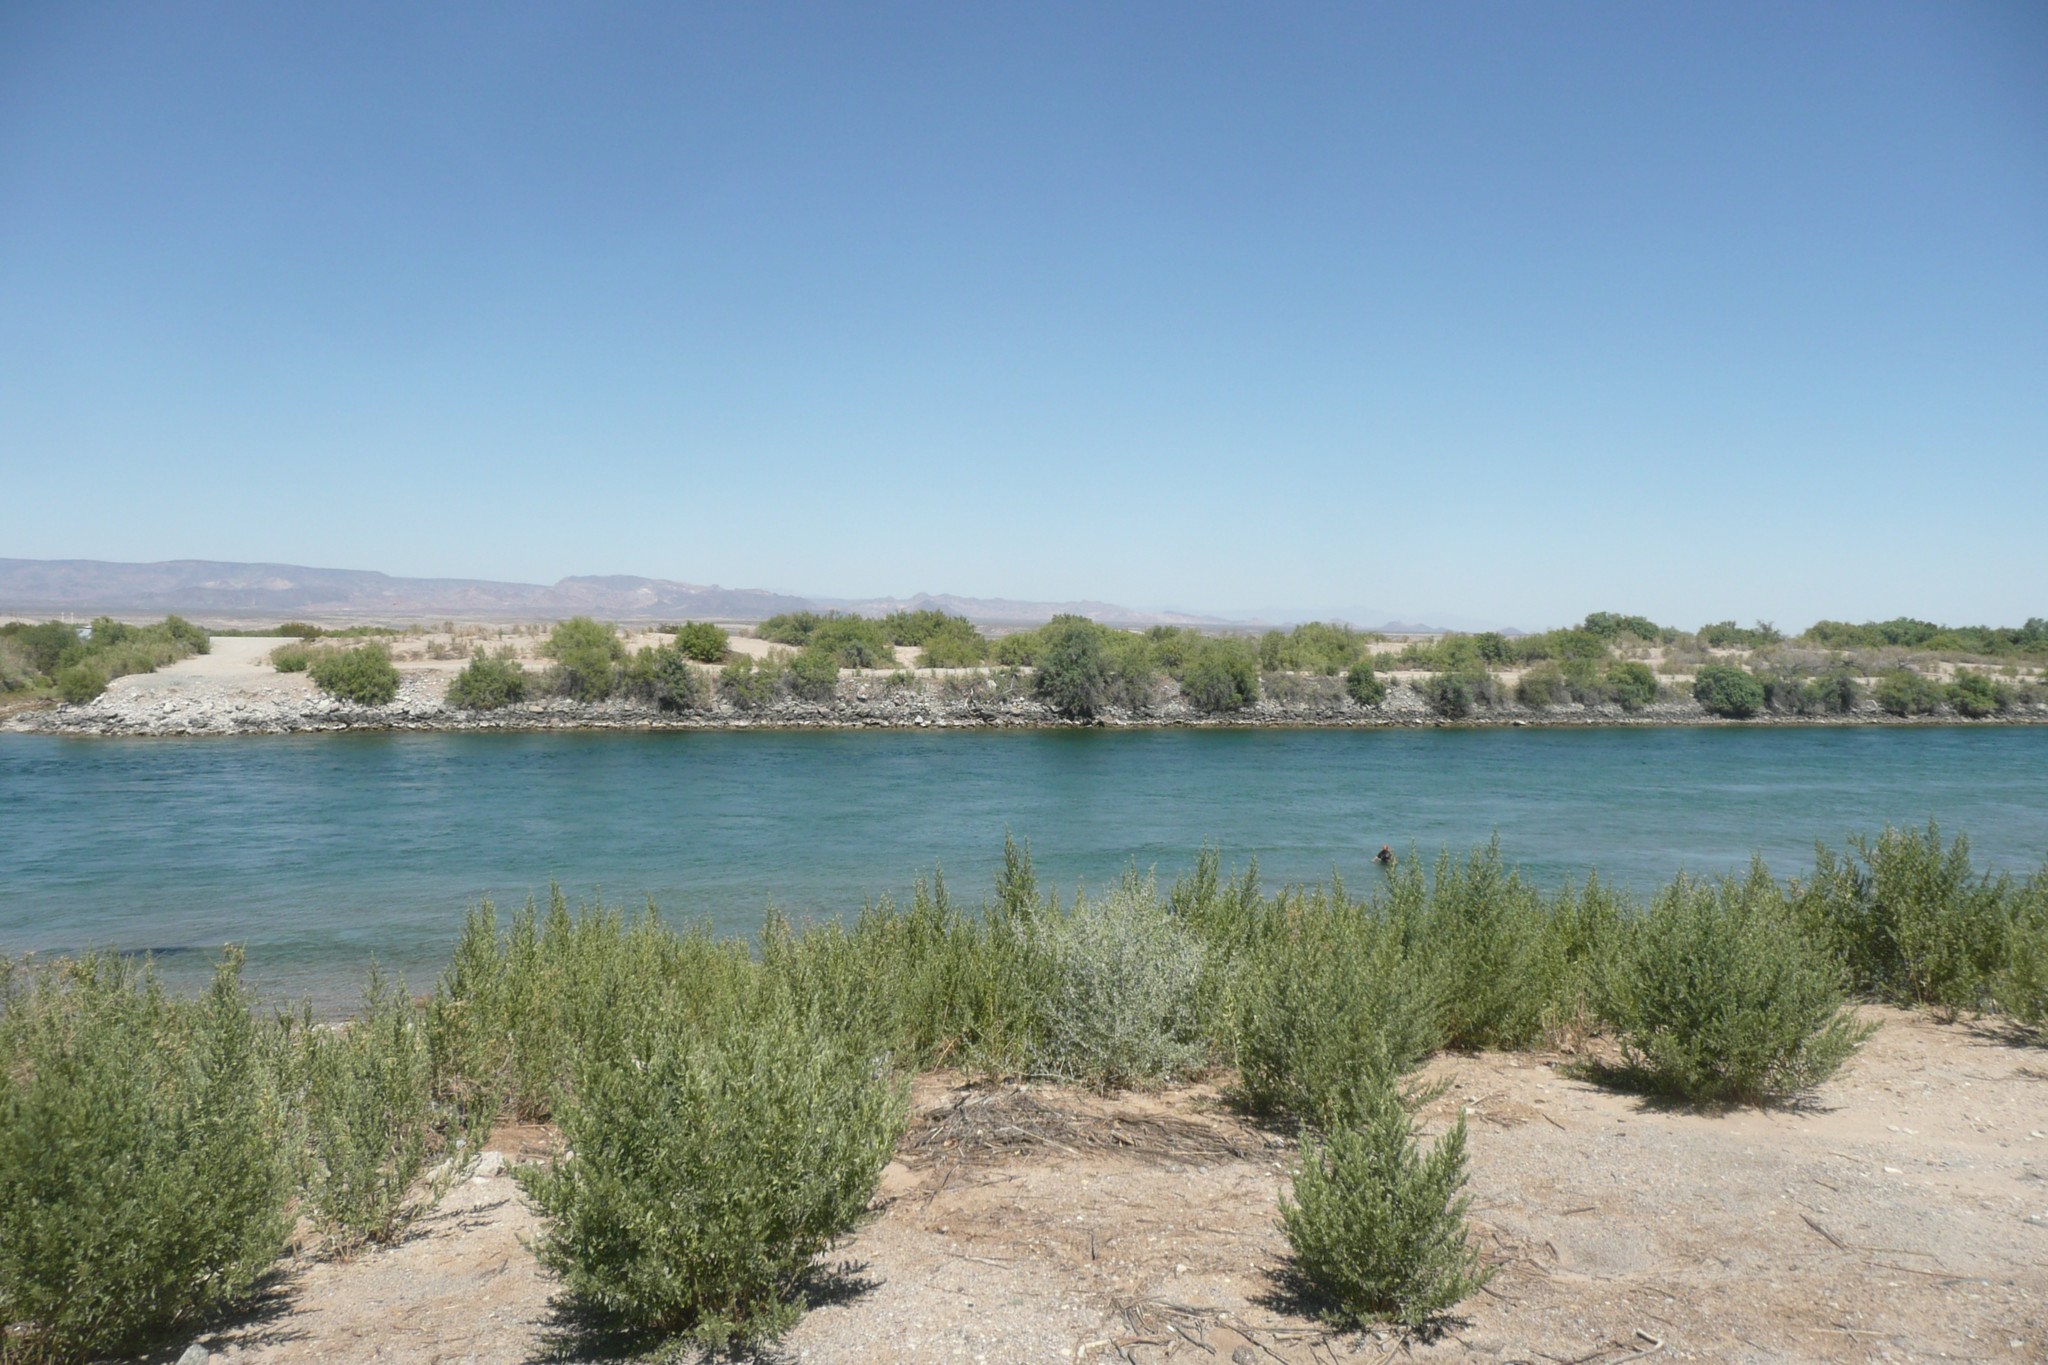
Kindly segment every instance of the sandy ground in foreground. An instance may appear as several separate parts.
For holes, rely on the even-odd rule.
[[[974,1089],[937,1075],[919,1081],[911,1129],[886,1175],[875,1219],[835,1250],[820,1302],[768,1359],[832,1362],[969,1361],[1279,1362],[1492,1360],[1616,1365],[1623,1360],[1810,1361],[2048,1360],[2048,1055],[1968,1027],[1873,1009],[1885,1026],[1843,1072],[1803,1107],[1715,1116],[1664,1108],[1569,1077],[1557,1053],[1438,1058],[1430,1070],[1453,1086],[1427,1117],[1438,1131],[1456,1106],[1469,1112],[1473,1231],[1498,1275],[1435,1340],[1325,1333],[1286,1298],[1278,1273],[1287,1251],[1275,1215],[1290,1145],[1234,1116],[1211,1086],[1105,1100],[1052,1087]],[[399,1245],[342,1262],[298,1260],[265,1314],[203,1341],[235,1363],[590,1359],[551,1313],[552,1284],[526,1249],[537,1223],[508,1177],[467,1181]],[[493,1147],[521,1160],[547,1151],[545,1131],[501,1129]]]

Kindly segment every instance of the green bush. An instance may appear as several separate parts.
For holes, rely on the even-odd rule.
[[[586,702],[598,702],[610,697],[618,684],[618,664],[625,660],[625,645],[612,626],[579,615],[555,626],[540,651],[556,663],[554,686],[562,695]]]
[[[306,1113],[311,1159],[308,1201],[315,1222],[331,1234],[333,1246],[347,1248],[367,1242],[390,1243],[443,1192],[459,1160],[488,1128],[488,1119],[473,1109],[465,1115],[435,1101],[427,1028],[400,983],[394,987],[373,967],[359,1013],[344,1029],[311,1029],[305,1034]],[[421,1189],[429,1164],[443,1154],[450,1160],[442,1178]]]
[[[496,709],[523,702],[527,697],[528,678],[524,669],[515,659],[486,657],[472,660],[450,682],[445,699],[448,705],[463,709],[478,710]]]
[[[1461,1115],[1425,1154],[1417,1140],[1410,1112],[1392,1080],[1361,1088],[1356,1111],[1318,1136],[1305,1138],[1293,1177],[1292,1198],[1281,1196],[1281,1222],[1294,1254],[1294,1271],[1320,1304],[1323,1317],[1344,1330],[1388,1319],[1419,1328],[1478,1290],[1491,1276],[1466,1234],[1466,1129]]]
[[[2048,864],[2029,881],[2006,925],[2006,937],[2000,962],[1991,982],[1991,994],[1999,1008],[2020,1026],[2039,1032],[2048,1030]]]
[[[1958,673],[1946,690],[1946,700],[1955,711],[1968,718],[1983,718],[2008,709],[2012,701],[2011,692],[1986,674],[1966,671]]]
[[[1565,676],[1557,664],[1545,661],[1530,668],[1523,673],[1516,685],[1515,698],[1520,704],[1535,709],[1544,709],[1567,699],[1568,691]]]
[[[1734,665],[1710,663],[1698,668],[1693,687],[1694,698],[1709,714],[1725,718],[1742,719],[1753,717],[1763,708],[1765,697],[1762,684],[1746,670]]]
[[[1539,892],[1504,865],[1496,838],[1485,850],[1475,850],[1461,867],[1445,851],[1438,859],[1425,911],[1413,922],[1414,952],[1435,980],[1441,1005],[1440,1030],[1444,1043],[1460,1048],[1520,1048],[1536,1040],[1549,1014],[1562,966],[1548,955],[1547,917]],[[1420,875],[1412,866],[1397,876],[1419,881]]]
[[[151,971],[108,956],[0,972],[0,1336],[0,1353],[10,1360],[78,1361],[134,1353],[176,1332],[191,1331],[246,1300],[282,1253],[290,1231],[291,1139],[241,980],[239,956],[224,958],[203,998],[180,1002],[165,995]]]
[[[105,671],[97,663],[81,661],[59,669],[54,679],[59,697],[68,704],[82,704],[96,698],[105,691],[109,680]]]
[[[1628,711],[1640,710],[1656,701],[1659,689],[1656,677],[1647,665],[1633,661],[1619,661],[1610,664],[1606,672],[1605,689],[1607,697]]]
[[[1437,673],[1424,680],[1420,690],[1433,710],[1448,718],[1457,719],[1469,716],[1477,705],[1492,705],[1498,695],[1497,685],[1490,675],[1477,671],[1467,672]]]
[[[556,1114],[569,1153],[551,1166],[523,1167],[517,1174],[545,1225],[535,1251],[574,1299],[632,1328],[691,1337],[711,1347],[779,1335],[800,1315],[799,1291],[815,1256],[862,1219],[907,1117],[907,1088],[881,1074],[875,1060],[809,1019],[778,992],[763,990],[743,1009],[705,1030],[661,1000],[628,1019],[617,1050],[580,1061],[571,1098]]]
[[[1595,982],[1596,1011],[1616,1030],[1633,1082],[1698,1103],[1763,1102],[1793,1095],[1829,1077],[1868,1035],[1846,1014],[1841,968],[1826,950],[1805,935],[1775,884],[1758,864],[1747,878],[1704,884],[1682,877],[1661,892],[1646,913],[1633,922]]]
[[[773,659],[758,661],[741,654],[720,670],[717,687],[719,694],[738,710],[749,711],[763,709],[774,702],[781,690],[786,671],[781,663]]]
[[[871,669],[893,667],[897,661],[889,634],[882,622],[854,615],[842,615],[834,613],[820,620],[804,645],[804,652],[823,654],[833,658],[837,665],[844,668]]]
[[[1883,675],[1878,682],[1875,695],[1878,705],[1888,713],[1898,716],[1931,714],[1939,709],[1944,699],[1943,687],[1932,679],[1907,669],[1897,669]]]
[[[814,645],[800,652],[787,666],[787,684],[792,695],[805,701],[825,702],[835,697],[841,666],[841,656],[828,646]]]
[[[1067,915],[1048,918],[1034,944],[1042,959],[1046,993],[1040,1008],[1041,1069],[1106,1091],[1138,1083],[1163,1081],[1201,1065],[1207,1054],[1198,1036],[1196,988],[1203,972],[1203,947],[1161,904],[1153,881],[1128,874],[1117,890],[1096,899],[1078,901]]]
[[[913,641],[898,639],[898,643],[922,645],[918,666],[926,668],[960,668],[977,666],[989,658],[990,646],[985,637],[962,617],[945,616],[940,626],[920,640]]]
[[[1383,703],[1387,690],[1387,683],[1375,673],[1369,658],[1362,658],[1345,673],[1345,690],[1348,697],[1361,706],[1376,707]]]
[[[1347,626],[1308,621],[1289,632],[1270,631],[1261,637],[1259,647],[1262,668],[1270,672],[1301,672],[1333,677],[1344,673],[1369,657],[1369,645],[1383,637],[1375,633],[1361,632]]]
[[[342,700],[365,706],[381,706],[396,698],[400,678],[384,645],[371,643],[344,650],[331,650],[315,654],[307,671],[317,687]]]
[[[664,711],[702,711],[711,703],[711,684],[703,672],[680,650],[674,647],[643,647],[626,667],[626,690],[632,695],[654,703]]]
[[[1959,837],[1944,849],[1937,825],[1931,822],[1924,831],[1885,829],[1874,843],[1857,835],[1843,856],[1817,846],[1814,876],[1794,891],[1794,903],[1814,941],[1830,949],[1847,970],[1853,987],[1900,1003],[1930,1005],[1949,1012],[1983,1006],[2005,941],[2010,882],[2002,876],[1980,875],[1973,869],[1967,838]]]
[[[1058,616],[1037,632],[1033,656],[1035,668],[1034,690],[1054,711],[1066,717],[1084,719],[1094,717],[1109,705],[1112,692],[1111,667],[1102,637],[1104,632],[1092,622],[1077,616]]]
[[[1318,895],[1288,903],[1264,920],[1260,941],[1251,947],[1234,990],[1233,1011],[1240,1100],[1255,1113],[1325,1126],[1357,1105],[1357,1087],[1383,1083],[1411,1070],[1440,1044],[1436,981],[1407,958],[1399,931],[1356,903]]]
[[[269,659],[275,671],[283,673],[306,672],[311,662],[312,654],[303,642],[295,642],[277,647],[270,652]]]
[[[1259,695],[1259,659],[1255,650],[1243,639],[1203,638],[1191,652],[1178,679],[1184,697],[1197,711],[1219,713],[1241,710],[1256,702]]]
[[[730,647],[729,633],[715,624],[692,622],[683,625],[675,632],[674,649],[687,659],[706,664],[723,664]]]

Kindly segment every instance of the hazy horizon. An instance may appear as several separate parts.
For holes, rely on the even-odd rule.
[[[1379,610],[1442,624],[1558,625],[1600,608],[1676,622],[1890,618],[2011,624],[2047,613],[2048,383],[2048,9],[2015,3],[1603,8],[1047,5],[1025,9],[372,3],[329,12],[230,3],[166,7],[5,7],[0,30],[0,556],[140,561],[202,557],[538,583],[607,571],[852,599],[936,592],[1279,619]]]

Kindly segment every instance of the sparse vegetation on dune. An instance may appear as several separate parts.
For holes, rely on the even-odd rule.
[[[1254,869],[1226,878],[1213,851],[1164,892],[1135,871],[1104,894],[1061,903],[1013,843],[990,897],[971,908],[951,900],[940,877],[841,923],[769,923],[755,951],[746,942],[555,898],[503,921],[486,905],[473,913],[430,1002],[374,979],[359,1017],[340,1030],[254,1012],[232,955],[204,998],[172,1000],[143,969],[117,958],[0,966],[0,1333],[8,1360],[82,1360],[188,1331],[247,1298],[280,1253],[294,1212],[311,1217],[330,1254],[396,1236],[436,1195],[500,1114],[556,1123],[569,1154],[521,1173],[546,1226],[539,1251],[577,1305],[626,1329],[718,1344],[774,1336],[795,1319],[816,1253],[861,1218],[904,1119],[904,1077],[938,1063],[993,1077],[1055,1076],[1109,1091],[1219,1069],[1242,1108],[1304,1136],[1282,1217],[1301,1296],[1336,1323],[1426,1323],[1486,1277],[1465,1231],[1463,1130],[1417,1137],[1415,1068],[1438,1047],[1525,1048],[1557,1028],[1610,1030],[1622,1060],[1590,1075],[1713,1108],[1796,1097],[1844,1063],[1865,1036],[1849,1010],[1857,995],[1953,1012],[1998,1009],[2014,1029],[2041,1029],[2048,1007],[2048,867],[2025,881],[1975,871],[1966,846],[1929,827],[1819,852],[1811,876],[1781,884],[1763,869],[1709,883],[1680,877],[1644,904],[1592,881],[1546,893],[1519,877],[1495,846],[1427,867],[1413,854],[1361,895],[1340,884],[1263,891]]]

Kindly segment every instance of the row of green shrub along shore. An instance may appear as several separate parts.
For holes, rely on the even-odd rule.
[[[911,673],[896,668],[896,647],[917,647],[919,666],[978,670],[970,678],[948,677],[940,688],[994,698],[1029,693],[1063,716],[1084,720],[1112,711],[1141,716],[1160,702],[1163,688],[1200,712],[1223,715],[1304,691],[1307,679],[1341,679],[1342,694],[1361,707],[1378,708],[1389,694],[1371,647],[1384,636],[1314,622],[1250,639],[1163,625],[1142,633],[1114,629],[1077,616],[1060,616],[1038,629],[987,640],[964,619],[926,610],[880,618],[800,613],[763,622],[761,636],[793,651],[767,660],[732,654],[726,631],[705,622],[673,627],[674,641],[629,653],[616,628],[586,617],[556,625],[540,651],[552,664],[532,674],[508,650],[476,656],[451,682],[445,700],[456,709],[488,711],[550,694],[594,703],[618,695],[676,712],[705,711],[718,702],[740,711],[759,710],[786,698],[819,703],[834,698],[843,668],[888,669],[894,686],[915,686]],[[1632,620],[1596,612],[1580,627],[1513,639],[1496,634],[1450,636],[1377,657],[1381,666],[1433,670],[1416,686],[1436,713],[1455,720],[1509,701],[1538,710],[1562,704],[1614,705],[1631,712],[1679,695],[1644,662],[1614,652],[1648,645],[1616,623]],[[1878,660],[1875,688],[1867,688],[1849,657],[1773,659],[1754,668],[1703,654],[1676,660],[1693,673],[1683,694],[1717,717],[1846,715],[1870,699],[1886,713],[1908,718],[1947,711],[1976,720],[2048,699],[2041,682],[2008,681],[1966,668],[1944,683],[1891,660]],[[310,670],[317,685],[343,700],[379,706],[396,697],[400,677],[381,643],[344,648],[294,643],[272,653],[280,671]],[[1512,685],[1489,670],[1522,668]]]
[[[1374,886],[1261,889],[1255,870],[1226,878],[1213,852],[1167,890],[1134,872],[1108,893],[1062,903],[1036,885],[1027,854],[1012,844],[990,897],[964,908],[936,876],[910,899],[801,929],[771,917],[757,945],[601,908],[474,912],[428,1001],[373,975],[357,1016],[343,1028],[256,1010],[232,952],[202,997],[170,998],[145,966],[112,955],[7,966],[0,1018],[0,1354],[10,1361],[74,1360],[139,1349],[232,1311],[272,1273],[301,1219],[333,1256],[393,1238],[454,1179],[506,1115],[556,1124],[565,1155],[516,1170],[545,1227],[536,1249],[579,1318],[649,1340],[685,1336],[709,1344],[777,1335],[798,1315],[813,1258],[859,1222],[906,1123],[909,1076],[940,1063],[993,1077],[1045,1077],[1109,1091],[1215,1072],[1246,1112],[1301,1133],[1291,1195],[1279,1208],[1298,1276],[1334,1323],[1427,1322],[1473,1291],[1490,1273],[1465,1233],[1463,1120],[1429,1143],[1416,1134],[1417,1068],[1436,1049],[1525,1049],[1559,1030],[1608,1029],[1625,1060],[1592,1076],[1707,1106],[1766,1103],[1814,1086],[1866,1037],[1850,1008],[1861,997],[1944,1011],[2002,1011],[2015,1029],[2041,1029],[2048,1014],[2048,866],[2027,880],[1980,873],[1930,826],[1820,852],[1810,876],[1779,883],[1762,868],[1716,882],[1679,878],[1644,902],[1591,879],[1546,894],[1504,865],[1497,847],[1377,874]]]

